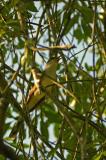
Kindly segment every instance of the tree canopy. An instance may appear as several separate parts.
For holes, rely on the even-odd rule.
[[[106,1],[98,0],[31,0],[1,0],[0,3],[0,159],[4,160],[8,158],[12,160],[61,160],[106,160],[106,106],[106,54]],[[36,95],[34,90],[36,105],[34,101],[33,111],[27,108],[27,102],[32,95],[32,87],[36,81],[33,76],[38,75],[37,83],[35,88],[40,87],[37,96]],[[47,66],[53,59],[57,60],[56,71],[54,62],[51,70],[46,70]],[[52,77],[53,72],[55,72],[56,78]],[[39,102],[36,97],[40,95],[41,95]],[[47,82],[42,79],[46,78]],[[35,72],[33,74],[33,68]],[[45,85],[46,82],[48,86]]]

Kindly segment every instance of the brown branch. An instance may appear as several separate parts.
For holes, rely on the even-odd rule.
[[[4,143],[2,139],[0,139],[0,154],[4,155],[3,156],[12,160],[18,160],[18,157],[13,149],[9,146]]]
[[[5,96],[5,94],[2,94],[5,89],[5,88],[7,85],[7,83],[2,73],[0,71],[0,155],[1,153],[4,157],[8,158],[7,157],[11,159],[12,160],[18,160],[18,157],[15,152],[11,147],[6,145],[3,140],[4,128],[5,127],[6,113],[9,103]],[[10,98],[11,100],[11,97],[7,97]],[[6,95],[9,96],[9,94]]]
[[[64,50],[69,50],[75,48],[75,46],[70,44],[66,44],[68,45],[63,45],[51,46],[45,47],[47,46],[42,46],[41,48],[29,47],[34,51],[40,51],[53,50],[57,49]]]
[[[0,101],[0,138],[4,137],[3,136],[4,130],[4,128],[6,116],[6,112],[8,107],[8,104],[5,99],[6,98],[2,98],[1,96]]]
[[[6,100],[7,102],[12,104],[19,112],[22,112],[22,110],[20,106],[12,94],[12,92],[10,88],[6,88],[8,89],[5,88],[9,85],[8,84],[4,77],[3,73],[0,72],[0,92],[2,95],[2,97],[6,98]]]
[[[9,103],[7,102],[5,98],[1,97],[0,100],[0,155],[1,153],[4,157],[9,158],[12,160],[18,160],[18,157],[15,152],[11,147],[6,145],[5,143],[4,145],[3,139],[4,129],[5,125],[6,113]]]

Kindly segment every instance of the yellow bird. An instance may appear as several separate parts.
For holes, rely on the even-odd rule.
[[[53,86],[54,86],[53,80],[56,80],[56,73],[58,62],[59,59],[57,58],[51,58],[53,59],[49,60],[45,67],[45,69],[44,74],[39,78],[41,79],[37,79],[36,76],[35,77],[33,73],[33,77],[35,82],[36,80],[36,83],[32,88],[29,93],[29,95],[25,106],[27,111],[31,111],[38,106],[39,103],[42,102],[43,98],[44,99],[46,95],[46,93],[51,95],[53,90]],[[33,70],[32,72],[34,72]]]

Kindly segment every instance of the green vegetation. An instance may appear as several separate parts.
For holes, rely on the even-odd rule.
[[[106,160],[106,76],[106,1],[98,0],[28,0],[1,0],[0,3],[0,159],[4,160],[9,157],[12,160]],[[28,95],[29,91],[33,85],[34,82],[32,72],[32,68],[40,71],[39,79],[37,83],[39,82],[39,94],[43,93],[42,99],[36,105],[30,113],[26,106],[27,101],[30,97]],[[44,75],[46,77],[45,64],[53,58],[59,58],[56,72],[57,76],[57,79],[52,79],[51,87],[52,93],[45,86],[42,81]],[[32,96],[32,92],[30,91],[30,96]]]

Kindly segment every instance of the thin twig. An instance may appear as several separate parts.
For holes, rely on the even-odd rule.
[[[66,44],[68,45],[63,45],[51,46],[45,47],[47,46],[42,46],[41,48],[29,47],[34,51],[41,51],[52,50],[56,49],[65,50],[69,50],[73,48],[75,48],[75,46],[70,44]]]

